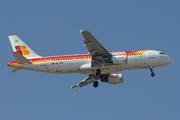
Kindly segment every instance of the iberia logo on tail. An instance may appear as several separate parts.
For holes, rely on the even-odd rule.
[[[26,46],[22,45],[23,46],[15,46],[15,48],[17,51],[18,52],[22,55],[29,55],[30,54],[29,50],[26,49]]]

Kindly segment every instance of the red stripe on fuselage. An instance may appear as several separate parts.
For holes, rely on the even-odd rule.
[[[52,59],[53,60],[54,59],[58,59],[71,58],[78,58],[87,57],[91,57],[91,55],[89,54],[83,54],[79,55],[74,55],[60,56],[44,57],[40,58],[28,59],[28,60],[33,62],[38,61],[42,61]],[[117,53],[115,54],[118,55],[118,53],[119,53],[120,56],[121,54],[122,53],[129,54],[133,54],[137,52],[140,52],[138,51],[125,51],[127,52],[113,52],[109,54]],[[14,63],[18,63],[15,61],[11,61],[13,62],[9,62],[9,64]]]

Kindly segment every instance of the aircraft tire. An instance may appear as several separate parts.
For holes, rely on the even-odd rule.
[[[155,75],[154,71],[153,73],[152,71],[151,76],[154,77]]]
[[[94,87],[97,88],[99,83],[97,82],[99,81],[95,81],[93,84]]]
[[[96,69],[96,76],[100,75],[101,73],[101,69],[97,68],[99,69]]]

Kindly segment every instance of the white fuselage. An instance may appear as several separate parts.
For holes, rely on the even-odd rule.
[[[74,73],[91,74],[95,74],[97,67],[91,67],[91,58],[80,59],[76,59],[64,60],[54,59],[50,61],[46,61],[47,57],[44,57],[42,61],[43,62],[30,63],[24,64],[12,65],[13,67],[17,67],[20,69],[24,69],[42,72],[51,73],[63,74],[68,73]],[[159,67],[167,65],[173,62],[173,61],[168,55],[162,54],[161,53],[163,52],[152,50],[148,50],[142,54],[138,55],[127,55],[127,63],[123,65],[117,65],[101,66],[101,74],[107,74],[121,71],[125,70],[134,69],[151,68],[150,67],[154,68],[155,67]]]

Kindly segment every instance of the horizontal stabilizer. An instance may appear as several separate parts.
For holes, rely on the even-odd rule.
[[[23,56],[18,52],[13,52],[13,54],[16,60],[16,62],[23,64],[26,63],[31,63],[28,59]]]
[[[13,73],[17,72],[21,70],[23,69],[15,68],[10,72]]]

